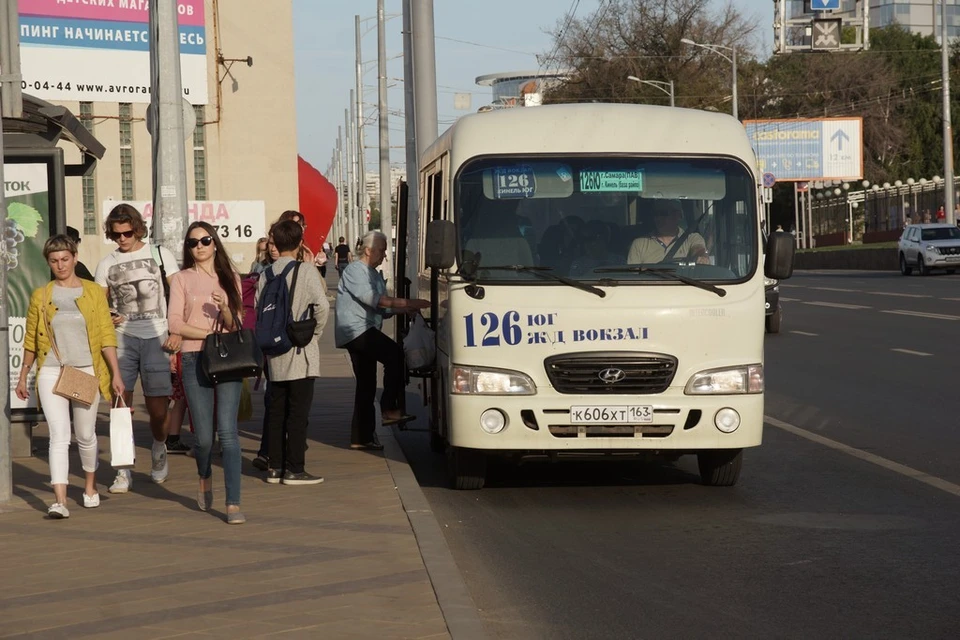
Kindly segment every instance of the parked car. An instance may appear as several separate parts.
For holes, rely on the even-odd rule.
[[[779,300],[779,280],[764,277],[765,295],[765,326],[768,333],[779,334],[782,318],[782,307]]]
[[[901,275],[911,275],[915,266],[920,275],[927,275],[931,269],[945,269],[948,274],[953,274],[960,265],[960,229],[952,224],[938,223],[926,223],[922,224],[912,224],[906,227],[898,242],[899,264]]]

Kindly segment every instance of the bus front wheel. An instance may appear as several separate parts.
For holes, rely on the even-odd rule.
[[[477,490],[483,488],[486,479],[487,463],[487,456],[482,451],[457,447],[449,446],[447,450],[449,475],[452,487],[458,490]]]
[[[701,477],[701,483],[708,486],[734,486],[738,481],[742,466],[742,449],[727,449],[723,450],[714,450],[697,453],[699,470]]]

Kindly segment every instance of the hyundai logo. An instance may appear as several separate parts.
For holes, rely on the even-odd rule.
[[[601,381],[607,384],[613,384],[621,381],[626,377],[626,373],[622,370],[618,368],[608,368],[599,372],[598,376]]]

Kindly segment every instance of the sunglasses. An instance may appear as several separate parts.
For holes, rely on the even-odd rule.
[[[187,238],[185,244],[189,249],[193,249],[201,244],[206,247],[212,245],[214,238],[208,235],[201,238]]]
[[[117,232],[113,232],[109,233],[111,240],[117,241],[121,236],[125,238],[132,238],[135,234],[135,230],[127,230],[129,231]]]

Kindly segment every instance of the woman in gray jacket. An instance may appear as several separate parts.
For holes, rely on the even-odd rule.
[[[287,287],[292,288],[294,273],[298,273],[296,287],[291,305],[292,317],[299,320],[312,304],[317,323],[313,339],[304,347],[291,349],[284,353],[268,357],[269,386],[267,392],[267,448],[269,455],[266,481],[272,484],[307,485],[323,483],[323,478],[306,472],[304,467],[308,416],[313,400],[315,378],[320,377],[320,350],[319,339],[329,314],[329,304],[318,271],[313,267],[291,270],[287,275]],[[261,275],[257,291],[257,307],[269,273],[280,275],[289,263],[295,261],[302,242],[303,228],[293,220],[283,220],[271,226],[270,236],[280,257]]]

